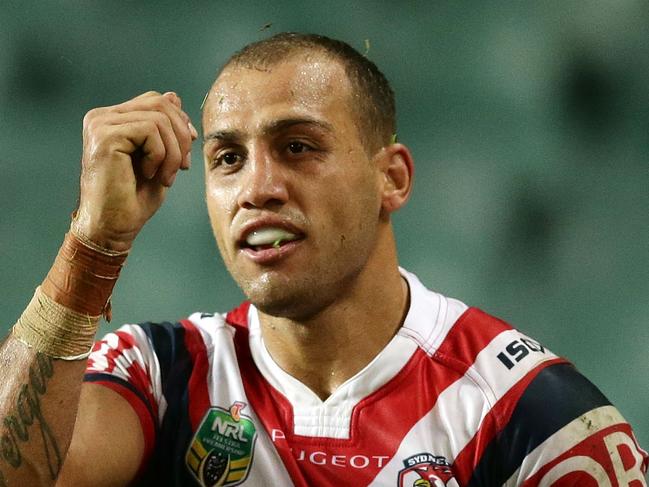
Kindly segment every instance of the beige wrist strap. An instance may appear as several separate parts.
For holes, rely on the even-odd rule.
[[[15,338],[32,348],[51,357],[66,360],[81,360],[87,358],[90,353],[101,315],[93,316],[78,313],[55,302],[42,292],[40,286],[36,290],[34,296],[14,327],[12,331]]]

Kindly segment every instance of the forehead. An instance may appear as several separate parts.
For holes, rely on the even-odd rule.
[[[331,123],[345,123],[345,118],[351,121],[352,113],[350,108],[351,92],[350,84],[343,67],[337,62],[321,56],[311,54],[297,56],[267,67],[232,66],[225,69],[217,79],[209,92],[203,111],[204,134],[211,131],[232,128],[253,130],[257,124],[265,123],[274,118],[306,116],[312,118],[325,118]]]

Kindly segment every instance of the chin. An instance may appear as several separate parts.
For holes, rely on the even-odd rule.
[[[327,300],[321,286],[314,287],[296,279],[285,282],[278,280],[263,279],[255,282],[240,283],[241,288],[250,302],[263,313],[272,316],[301,321],[306,320],[316,315],[329,304],[331,300]]]

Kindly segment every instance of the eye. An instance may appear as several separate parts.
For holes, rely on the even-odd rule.
[[[231,151],[226,151],[228,152],[223,152],[217,155],[214,160],[213,165],[216,166],[231,167],[241,163],[243,157],[239,153]]]
[[[290,153],[296,154],[306,152],[312,149],[307,145],[301,142],[295,141],[288,143],[288,149]]]
[[[223,154],[220,158],[220,159],[224,165],[233,165],[239,162],[240,160],[240,155],[236,153],[232,152],[230,152]]]

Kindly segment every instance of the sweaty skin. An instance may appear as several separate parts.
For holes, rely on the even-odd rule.
[[[412,161],[406,147],[392,143],[368,156],[359,134],[357,121],[349,107],[349,85],[339,64],[315,55],[306,65],[290,59],[266,71],[233,67],[226,70],[213,87],[204,110],[206,198],[218,245],[229,270],[251,300],[260,308],[264,340],[277,363],[323,398],[354,373],[364,367],[395,333],[407,307],[407,287],[399,275],[389,214],[404,205],[411,188]],[[144,453],[144,438],[136,413],[122,396],[108,388],[82,382],[85,361],[48,360],[9,335],[0,347],[0,412],[4,429],[0,434],[0,485],[103,487],[127,485],[135,478]],[[84,119],[83,136],[84,143],[77,228],[95,243],[111,250],[128,250],[141,229],[161,205],[179,170],[189,168],[191,143],[197,135],[176,94],[150,92],[118,105],[91,110]],[[267,249],[245,244],[249,234],[273,227],[290,235]]]
[[[207,205],[215,236],[227,268],[250,300],[261,310],[262,335],[269,351],[278,364],[323,398],[361,369],[388,343],[401,323],[407,305],[407,290],[398,272],[396,250],[389,215],[405,203],[410,191],[412,164],[408,150],[400,144],[388,145],[374,154],[368,154],[360,136],[355,112],[351,109],[351,89],[342,66],[322,56],[297,56],[267,68],[229,67],[219,76],[206,101],[203,118]],[[258,225],[280,225],[302,235],[298,241],[281,244],[271,255],[245,247],[245,235]]]

